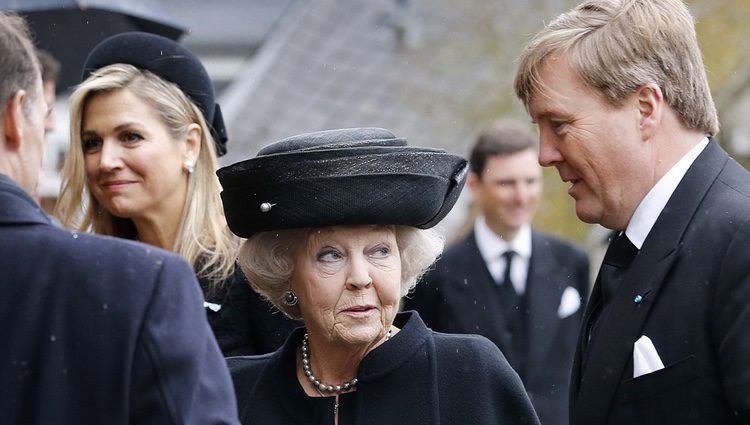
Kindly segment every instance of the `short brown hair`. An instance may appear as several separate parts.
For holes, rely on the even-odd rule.
[[[694,19],[682,0],[587,0],[570,11],[559,16],[533,37],[521,54],[514,84],[515,93],[527,108],[533,96],[542,91],[539,74],[546,58],[554,55],[564,57],[573,71],[609,104],[618,108],[627,96],[643,85],[653,83],[660,87],[668,104],[675,111],[686,128],[714,135],[719,131],[719,125],[715,107],[709,88],[701,53],[697,42]]]
[[[529,149],[536,148],[536,142],[530,131],[525,127],[519,123],[513,121],[501,120],[497,120],[484,127],[480,133],[471,151],[469,160],[470,164],[470,170],[479,177],[482,173],[489,158],[498,155],[509,155]]]
[[[42,49],[37,49],[36,51],[43,82],[52,82],[57,83],[61,69],[61,63],[49,52]]]

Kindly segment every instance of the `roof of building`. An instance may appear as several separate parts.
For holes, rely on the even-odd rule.
[[[489,16],[485,1],[473,6],[457,7],[456,1],[442,0],[419,1],[369,0],[321,0],[313,2],[296,1],[269,35],[253,61],[225,91],[221,100],[230,135],[229,153],[221,161],[226,164],[253,156],[262,146],[291,135],[318,130],[349,127],[384,127],[418,145],[440,147],[464,154],[479,125],[497,111],[498,104],[511,105],[512,97],[508,75],[498,75],[503,67],[510,69],[516,52],[503,51],[501,39],[482,39],[477,27],[483,23],[479,16]]]

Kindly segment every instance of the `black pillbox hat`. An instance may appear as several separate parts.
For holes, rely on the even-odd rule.
[[[120,63],[132,65],[140,69],[149,71],[165,80],[175,84],[192,100],[201,111],[215,141],[217,156],[226,154],[227,133],[219,105],[215,101],[214,86],[206,70],[198,58],[182,45],[166,37],[144,32],[126,32],[109,37],[98,44],[89,54],[85,62],[82,77],[83,81],[94,71],[109,65]]]
[[[262,149],[257,156],[220,169],[217,173],[223,187],[222,197],[225,213],[230,229],[239,236],[248,237],[258,232],[284,229],[338,225],[377,224],[406,225],[422,228],[433,227],[447,214],[456,202],[467,177],[467,161],[462,157],[437,149],[408,146],[405,139],[396,137],[388,130],[377,128],[356,128],[314,132],[286,138]]]

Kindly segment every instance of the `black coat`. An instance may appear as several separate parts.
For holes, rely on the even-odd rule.
[[[205,318],[200,290],[191,267],[180,257],[139,243],[64,230],[52,225],[36,203],[17,184],[0,174],[0,383],[0,422],[10,424],[235,424],[237,420],[229,373]]]
[[[272,352],[279,348],[293,329],[302,325],[301,321],[291,320],[265,300],[253,289],[237,264],[234,274],[216,290],[210,289],[206,279],[199,280],[207,301],[213,305],[207,305],[205,310],[210,324],[224,356],[256,355]],[[219,306],[218,311],[213,311]]]
[[[509,333],[497,287],[477,246],[473,231],[447,249],[434,268],[404,301],[405,309],[416,309],[429,327],[438,332],[461,333],[473,333],[485,336],[497,345],[520,376],[543,425],[567,424],[568,417],[568,390],[576,343],[588,290],[589,265],[587,256],[581,248],[534,230],[532,234],[532,249],[525,292],[527,311],[525,332],[526,346],[521,359],[510,348]],[[580,308],[571,314],[557,315],[565,292],[581,295]]]
[[[441,334],[429,331],[415,312],[400,313],[394,324],[403,330],[368,354],[360,364],[357,390],[340,396],[339,421],[341,425],[392,424],[429,425],[472,424],[537,424],[538,420],[518,378],[497,348],[489,340],[478,336]],[[299,383],[296,373],[296,354],[305,330],[297,329],[280,350],[270,355],[227,358],[234,381],[243,424],[333,424],[334,397],[308,397]]]
[[[582,332],[573,372],[571,388],[571,422],[576,425],[607,424],[677,425],[702,424],[748,424],[750,420],[750,175],[712,140],[688,170],[656,221],[613,298],[598,320],[596,336],[587,348],[585,367],[583,347],[588,332]],[[643,334],[651,339],[665,368],[633,379],[633,345]],[[583,324],[587,329],[600,305],[601,295],[597,281]]]

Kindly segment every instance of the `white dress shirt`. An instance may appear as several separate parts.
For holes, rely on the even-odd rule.
[[[502,254],[511,249],[516,252],[511,263],[511,278],[516,294],[524,295],[531,254],[531,226],[527,224],[522,226],[513,240],[509,242],[501,238],[488,227],[483,216],[480,215],[475,221],[474,232],[477,245],[490,273],[497,284],[501,284],[505,272],[506,262]]]
[[[708,144],[708,138],[705,138],[679,160],[657,183],[647,194],[636,209],[626,229],[626,234],[629,240],[640,250],[645,240],[663,209],[689,168]]]

